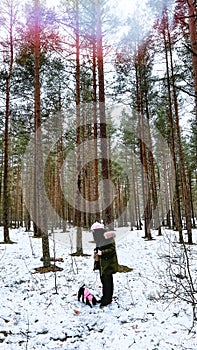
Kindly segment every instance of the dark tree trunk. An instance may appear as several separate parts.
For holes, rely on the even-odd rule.
[[[35,148],[34,152],[35,158],[35,180],[34,184],[35,186],[34,193],[36,193],[36,198],[34,198],[36,205],[36,222],[34,219],[34,227],[36,226],[37,230],[37,234],[42,238],[42,243],[43,263],[44,267],[50,267],[50,258],[49,245],[47,220],[46,205],[44,190],[45,187],[44,182],[43,154],[42,143],[41,118],[40,88],[40,30],[39,26],[40,6],[39,0],[35,0],[34,7],[35,5],[35,21],[34,54],[34,110],[35,132]]]
[[[175,183],[174,204],[174,217],[176,224],[177,229],[179,233],[179,239],[180,243],[183,243],[183,236],[182,232],[181,215],[180,203],[179,184],[177,166],[176,154],[175,147],[175,129],[172,111],[172,99],[171,95],[170,76],[169,66],[168,51],[168,36],[166,32],[167,30],[168,32],[168,19],[166,18],[166,14],[164,10],[163,14],[163,18],[164,28],[162,33],[163,35],[164,44],[165,50],[165,59],[167,76],[168,96],[168,112],[170,128],[170,148],[172,156],[174,169],[175,169]]]
[[[195,100],[195,104],[196,122],[196,126],[197,124],[197,26],[196,28],[197,12],[196,1],[192,0],[187,0],[188,7],[189,25],[190,36],[192,52],[192,62],[193,70],[194,82]],[[197,151],[196,153],[196,158],[197,156]],[[197,157],[196,159],[196,164],[197,162]]]
[[[159,214],[159,207],[156,182],[155,170],[153,154],[153,150],[152,139],[150,130],[149,113],[148,99],[147,92],[145,98],[146,110],[146,118],[147,127],[146,125],[147,131],[147,137],[148,151],[149,177],[150,186],[151,194],[151,222],[152,220],[151,226],[155,226],[153,227],[159,229],[158,235],[162,234],[161,233],[161,224]]]
[[[180,130],[179,115],[178,109],[177,92],[176,94],[175,80],[173,62],[172,53],[171,42],[171,38],[169,28],[168,29],[168,40],[169,44],[170,62],[171,67],[172,83],[173,96],[175,115],[175,120],[178,148],[179,159],[181,176],[181,180],[183,199],[183,203],[185,211],[186,222],[186,226],[188,238],[188,244],[192,244],[192,231],[191,210],[191,201],[189,187],[187,181],[185,168],[183,151],[182,150],[182,146]]]
[[[80,52],[79,29],[79,5],[78,0],[76,2],[76,24],[75,22],[76,28],[75,27],[76,33],[76,134],[77,156],[77,187],[76,202],[77,208],[75,209],[75,213],[77,228],[76,250],[77,254],[82,254],[83,252],[82,241],[82,232],[81,225],[82,213],[80,207],[81,209],[81,202],[80,198],[81,194],[81,169],[81,153],[80,149],[81,137],[81,127],[80,122],[81,124],[80,107]]]
[[[101,169],[103,184],[103,204],[104,208],[103,212],[105,225],[109,226],[113,228],[114,224],[112,205],[111,191],[109,185],[109,160],[107,142],[107,126],[106,122],[105,99],[105,92],[104,73],[103,50],[102,37],[101,14],[101,4],[100,0],[97,0],[97,60],[98,72],[99,94],[99,101],[100,123],[100,128],[101,150]]]
[[[4,237],[4,243],[10,243],[9,230],[9,223],[10,225],[9,216],[10,211],[9,194],[9,129],[10,107],[10,94],[11,80],[13,65],[14,58],[13,35],[13,24],[14,18],[13,7],[13,3],[10,6],[10,12],[9,35],[9,49],[8,47],[9,55],[9,65],[6,80],[6,105],[5,118],[4,141],[4,166],[3,189],[3,215]]]
[[[6,79],[6,112],[5,121],[4,142],[4,167],[3,188],[3,216],[4,236],[4,240],[5,244],[10,242],[9,231],[9,214],[10,210],[9,197],[9,150],[8,152],[9,144],[9,126],[10,106],[10,89],[11,71]]]
[[[144,215],[145,237],[149,240],[153,239],[152,238],[150,226],[151,222],[151,197],[149,179],[149,173],[147,155],[147,148],[145,142],[145,129],[143,111],[143,101],[142,97],[141,84],[140,65],[137,61],[136,63],[136,90],[137,88],[136,94],[137,100],[138,122],[138,133],[140,153],[140,157],[142,166],[142,185],[143,197]]]
[[[96,45],[95,36],[94,34],[93,47],[93,105],[94,125],[94,182],[93,186],[94,196],[94,200],[96,200],[98,204],[96,210],[95,208],[94,221],[99,221],[100,219],[99,197],[98,188],[98,148],[97,144],[98,134],[98,129],[97,110],[97,88],[96,69]]]

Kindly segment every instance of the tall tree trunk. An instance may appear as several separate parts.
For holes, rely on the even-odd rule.
[[[42,238],[42,243],[43,263],[44,267],[50,267],[50,255],[49,248],[48,229],[46,208],[46,204],[44,192],[44,180],[43,157],[42,139],[41,120],[41,114],[40,91],[40,29],[39,25],[40,9],[40,5],[39,0],[35,0],[34,5],[35,13],[34,54],[34,110],[35,132],[35,148],[34,152],[35,158],[35,176],[36,176],[34,185],[36,186],[35,191],[37,197],[33,199],[36,201],[36,222],[34,221],[37,227],[37,231]]]
[[[97,87],[96,68],[96,47],[95,34],[94,32],[93,49],[93,68],[92,66],[93,72],[93,109],[94,121],[93,119],[94,125],[94,183],[93,187],[94,195],[94,200],[96,200],[98,204],[97,209],[96,211],[95,209],[94,221],[99,221],[100,219],[99,197],[98,188],[98,148],[97,143],[98,133],[97,106]]]
[[[60,123],[59,127],[61,131],[61,134],[59,142],[59,151],[60,163],[61,179],[61,183],[63,187],[64,181],[64,156],[63,139],[63,129],[62,122],[61,107],[60,109]],[[62,226],[63,232],[65,232],[67,231],[67,224],[66,209],[66,205],[64,197],[64,194],[61,188],[60,187],[61,195],[61,206],[62,214],[61,214],[63,221],[63,228]]]
[[[191,200],[191,206],[192,220],[192,224],[193,228],[196,228],[195,218],[194,205],[193,199],[192,188],[192,175],[190,171],[188,171],[188,174],[189,188]]]
[[[109,185],[109,160],[107,142],[107,128],[106,121],[105,98],[105,93],[104,72],[103,51],[102,36],[101,13],[101,1],[97,0],[97,7],[96,5],[97,13],[97,62],[98,72],[99,94],[99,102],[100,124],[100,128],[101,150],[101,169],[103,184],[103,209],[104,221],[105,225],[112,227],[114,226],[113,220],[112,201],[112,196],[111,191]]]
[[[16,183],[16,190],[15,188],[16,194],[15,192],[16,202],[15,208],[16,214],[15,212],[17,225],[18,228],[23,226],[23,201],[22,197],[21,184],[20,182],[21,178],[20,173],[21,175],[21,169],[20,165],[17,166]]]
[[[4,240],[5,244],[10,242],[9,231],[9,214],[10,210],[9,195],[9,125],[10,105],[9,107],[10,101],[10,77],[9,75],[6,79],[6,113],[5,120],[4,141],[4,167],[3,188],[3,216],[4,236]]]
[[[61,228],[61,218],[60,220],[61,214],[61,197],[60,184],[60,180],[59,176],[60,172],[60,157],[59,159],[60,153],[59,155],[60,140],[57,141],[56,152],[54,162],[54,185],[55,189],[54,194],[54,204],[56,215],[55,226],[59,228]]]
[[[12,74],[14,57],[13,34],[13,27],[14,15],[13,2],[10,5],[10,12],[9,35],[9,66],[6,79],[6,105],[5,118],[4,141],[4,166],[3,189],[3,215],[4,237],[4,243],[10,243],[9,230],[9,213],[10,209],[9,196],[9,128],[10,106],[10,96],[11,78]]]
[[[149,179],[149,173],[147,156],[147,152],[145,140],[145,129],[143,111],[143,106],[141,86],[141,77],[140,75],[138,63],[136,65],[136,85],[137,89],[136,94],[137,100],[138,122],[138,134],[140,151],[140,155],[142,167],[142,185],[143,195],[144,215],[145,233],[145,237],[149,240],[153,239],[152,238],[150,226],[151,220],[151,197]]]
[[[174,214],[177,229],[179,233],[179,243],[183,243],[182,225],[181,220],[180,198],[179,189],[179,182],[178,177],[177,162],[176,158],[175,141],[175,129],[172,110],[172,99],[171,95],[170,76],[169,66],[168,51],[168,34],[166,34],[166,29],[168,32],[168,28],[166,28],[166,24],[168,27],[168,20],[166,17],[166,11],[164,11],[163,14],[163,21],[164,25],[163,32],[163,36],[165,51],[165,60],[167,76],[168,99],[168,112],[170,128],[170,148],[172,156],[174,169],[175,169],[175,186],[174,203],[175,211],[174,209],[175,216]]]
[[[193,70],[194,82],[195,100],[195,104],[196,122],[196,126],[197,124],[197,27],[196,23],[197,19],[197,12],[196,1],[194,0],[187,0],[188,7],[189,25],[190,36],[192,52],[192,62]],[[196,158],[197,156],[197,151],[196,153]]]
[[[175,80],[173,62],[172,54],[171,39],[169,28],[168,29],[168,40],[169,44],[170,62],[171,67],[172,83],[173,96],[175,115],[176,125],[176,129],[178,148],[179,159],[180,165],[181,175],[181,179],[183,198],[183,204],[185,209],[186,225],[187,232],[188,236],[188,244],[192,244],[192,231],[191,210],[191,201],[188,183],[187,182],[186,174],[185,170],[184,157],[182,149],[182,146],[180,130],[179,116],[178,107],[177,95],[175,85]]]
[[[76,250],[77,254],[83,254],[82,240],[81,217],[82,213],[81,212],[81,202],[80,198],[81,194],[81,150],[80,152],[81,135],[80,102],[80,49],[79,26],[79,4],[78,0],[76,0],[76,24],[75,22],[76,28],[75,27],[76,33],[76,134],[77,156],[77,190],[76,201],[77,207],[75,210],[76,221],[77,227]]]
[[[187,0],[188,7],[189,25],[190,36],[192,53],[192,62],[193,72],[194,82],[195,102],[195,112],[196,120],[194,129],[197,133],[197,23],[196,25],[197,19],[197,10],[196,1],[194,0]],[[195,151],[195,155],[196,165],[197,163],[197,143],[196,145]],[[196,184],[197,182],[197,172],[196,174]]]
[[[152,137],[151,136],[150,125],[149,118],[150,120],[149,112],[148,99],[147,92],[145,98],[146,110],[146,114],[147,120],[146,118],[147,128],[147,137],[148,153],[149,175],[150,186],[151,192],[152,209],[151,210],[152,222],[151,226],[153,226],[158,229],[158,235],[160,232],[160,227],[161,225],[159,215],[159,207],[157,191],[154,162],[153,153]]]
[[[162,219],[164,220],[164,226],[166,226],[170,229],[171,229],[171,225],[170,214],[171,207],[170,205],[173,199],[172,197],[171,199],[171,190],[169,189],[169,185],[171,180],[168,175],[168,165],[166,161],[166,158],[165,151],[163,155],[162,154],[163,160],[163,166],[164,172],[163,170],[164,176],[164,190],[165,196],[163,206],[163,210],[165,214],[166,212],[166,217],[163,215]]]
[[[132,224],[132,221],[131,223],[131,229],[135,224],[138,230],[138,223],[140,219],[138,211],[138,203],[137,184],[137,179],[136,168],[137,166],[136,161],[132,153],[131,157],[132,171],[132,189],[133,195],[131,198],[131,190],[129,187],[129,183],[128,181],[129,195],[129,200],[130,214],[130,218],[132,215],[134,219]],[[131,209],[133,209],[133,213],[132,214]],[[131,200],[132,198],[132,202],[131,204]],[[130,220],[131,222],[131,219]]]

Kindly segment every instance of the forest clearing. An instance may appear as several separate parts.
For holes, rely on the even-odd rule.
[[[194,245],[187,247],[190,266],[188,271],[186,264],[186,255],[178,242],[178,235],[173,231],[162,229],[162,236],[157,236],[157,232],[152,232],[155,239],[151,241],[143,239],[144,231],[132,231],[124,227],[116,230],[116,242],[119,264],[132,268],[131,272],[117,273],[114,277],[114,295],[112,304],[103,309],[97,305],[92,308],[82,303],[77,301],[77,291],[84,282],[97,298],[101,296],[101,285],[98,273],[93,271],[93,249],[92,234],[89,230],[83,232],[84,251],[88,256],[71,256],[73,248],[75,251],[76,228],[70,228],[68,233],[57,231],[50,238],[51,256],[54,256],[54,239],[56,257],[61,257],[65,261],[54,263],[64,270],[55,273],[51,272],[42,274],[35,272],[35,268],[41,266],[40,258],[42,254],[41,240],[33,238],[33,232],[26,232],[22,229],[11,229],[11,237],[15,244],[9,245],[0,245],[1,273],[0,345],[0,349],[4,350],[61,349],[99,350],[103,349],[164,350],[195,350],[197,346],[196,323],[194,319],[192,302],[196,302],[196,293],[192,293],[192,286],[189,280],[190,273],[195,287],[196,283],[197,230],[194,234]]]

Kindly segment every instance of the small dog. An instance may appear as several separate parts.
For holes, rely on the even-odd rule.
[[[95,295],[92,295],[88,288],[84,287],[86,286],[84,285],[80,287],[78,293],[78,300],[79,302],[82,296],[82,302],[85,303],[85,304],[90,306],[91,308],[98,302],[94,296]]]

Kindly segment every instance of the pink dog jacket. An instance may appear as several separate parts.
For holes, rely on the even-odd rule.
[[[93,298],[93,297],[88,288],[85,288],[84,293],[84,298],[85,300],[88,299],[91,303]]]

